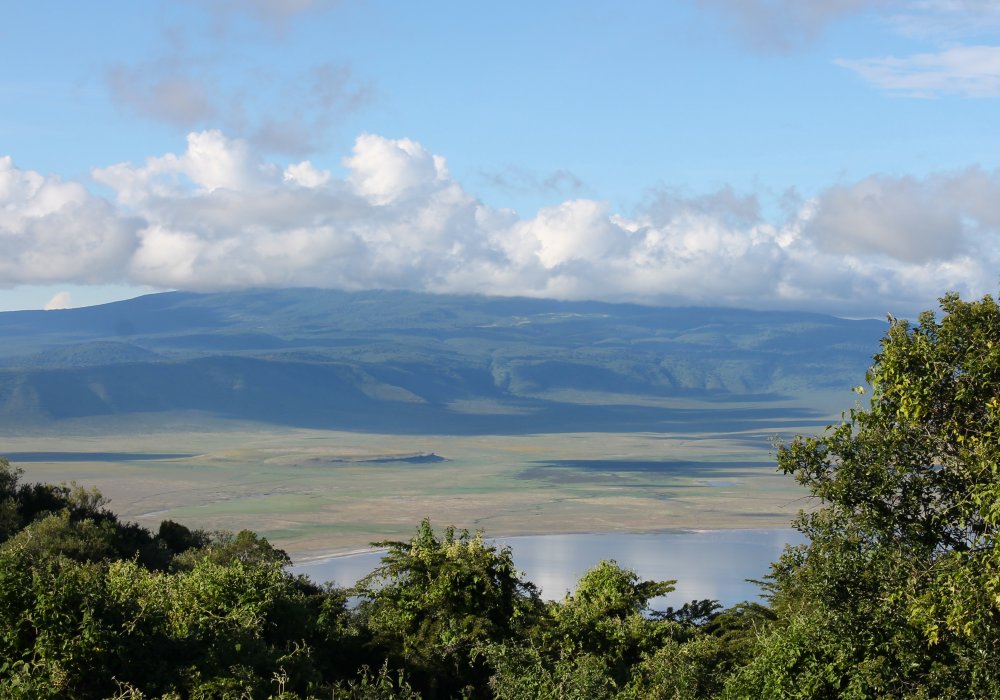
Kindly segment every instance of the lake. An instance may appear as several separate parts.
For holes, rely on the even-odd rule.
[[[795,530],[783,528],[699,531],[678,533],[633,534],[618,533],[541,535],[495,538],[494,542],[511,547],[515,563],[525,574],[525,578],[539,586],[545,599],[559,599],[575,588],[576,583],[585,572],[603,559],[613,559],[648,580],[677,579],[676,590],[657,603],[677,606],[692,599],[713,598],[727,607],[745,600],[758,600],[760,589],[745,579],[761,579],[769,570],[769,564],[777,558],[785,545],[804,542],[803,536]],[[290,568],[293,572],[307,575],[317,582],[333,581],[342,586],[350,586],[379,565],[381,552],[366,552],[297,564]]]

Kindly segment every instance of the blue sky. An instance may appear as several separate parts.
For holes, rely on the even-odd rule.
[[[289,285],[403,289],[828,311],[849,316],[912,315],[952,288],[968,296],[996,292],[1000,270],[1000,2],[980,0],[679,0],[675,2],[424,3],[302,0],[19,3],[5,10],[0,39],[0,309],[79,306],[165,289],[210,290]]]

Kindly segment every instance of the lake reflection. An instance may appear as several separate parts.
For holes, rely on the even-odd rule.
[[[574,589],[579,578],[602,559],[614,559],[622,566],[634,570],[645,580],[677,579],[676,590],[658,604],[675,605],[694,599],[708,598],[719,600],[726,607],[745,600],[756,600],[760,592],[757,586],[744,580],[762,578],[769,570],[769,564],[777,558],[786,544],[803,542],[802,534],[790,529],[749,529],[706,531],[683,533],[633,534],[614,533],[519,536],[495,539],[497,543],[511,546],[516,566],[525,573],[525,578],[539,586],[545,599],[560,599],[568,591]],[[379,565],[381,552],[367,552],[292,566],[292,572],[307,575],[317,582],[333,581],[342,586],[351,585]]]

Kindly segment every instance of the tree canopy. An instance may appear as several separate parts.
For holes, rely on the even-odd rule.
[[[775,566],[770,585],[778,622],[737,687],[765,694],[921,697],[1000,697],[1000,552],[997,548],[1000,516],[1000,309],[992,297],[968,302],[951,293],[941,300],[942,318],[925,311],[915,324],[893,319],[866,379],[872,395],[867,408],[855,408],[821,437],[799,437],[778,448],[778,468],[799,480],[819,502],[818,508],[801,513],[796,524],[809,538],[809,544],[789,550]]]

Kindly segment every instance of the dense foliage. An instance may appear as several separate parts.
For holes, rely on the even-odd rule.
[[[795,476],[818,501],[795,521],[809,543],[786,550],[767,580],[768,605],[746,603],[724,611],[707,599],[664,611],[651,610],[651,601],[672,589],[673,581],[647,581],[609,561],[596,565],[564,600],[546,603],[514,567],[510,551],[464,531],[435,532],[426,520],[408,542],[379,542],[387,551],[380,567],[351,590],[323,587],[286,572],[286,555],[253,533],[205,533],[165,520],[156,533],[116,518],[98,493],[74,485],[23,484],[19,471],[0,459],[0,698],[250,698],[523,698],[1000,697],[1000,386],[1000,309],[991,297],[969,303],[947,295],[940,322],[928,312],[915,325],[893,320],[867,378],[872,399],[819,437],[801,437],[778,447],[778,469]]]
[[[717,667],[723,643],[706,642],[699,626],[719,618],[713,601],[699,601],[654,615],[648,601],[672,589],[672,582],[643,581],[612,562],[603,562],[581,579],[577,591],[560,602],[543,603],[533,585],[521,579],[508,550],[451,527],[439,536],[425,520],[410,541],[377,543],[387,549],[382,565],[350,591],[320,586],[286,572],[287,556],[253,533],[205,533],[165,520],[156,534],[115,517],[98,493],[77,487],[21,483],[19,471],[0,459],[0,696],[7,698],[422,698],[609,697],[646,697],[645,686],[658,683],[692,690],[717,687],[703,670]],[[681,667],[687,675],[664,678],[664,668]]]
[[[943,319],[924,312],[916,325],[893,320],[867,378],[872,394],[869,408],[854,410],[821,438],[798,438],[778,450],[779,468],[795,477],[820,499],[823,507],[801,515],[796,524],[809,538],[809,544],[787,551],[775,566],[771,586],[776,621],[759,642],[752,661],[730,684],[736,695],[800,697],[1000,697],[1000,480],[1000,308],[992,297],[969,303],[952,294],[942,299]]]

